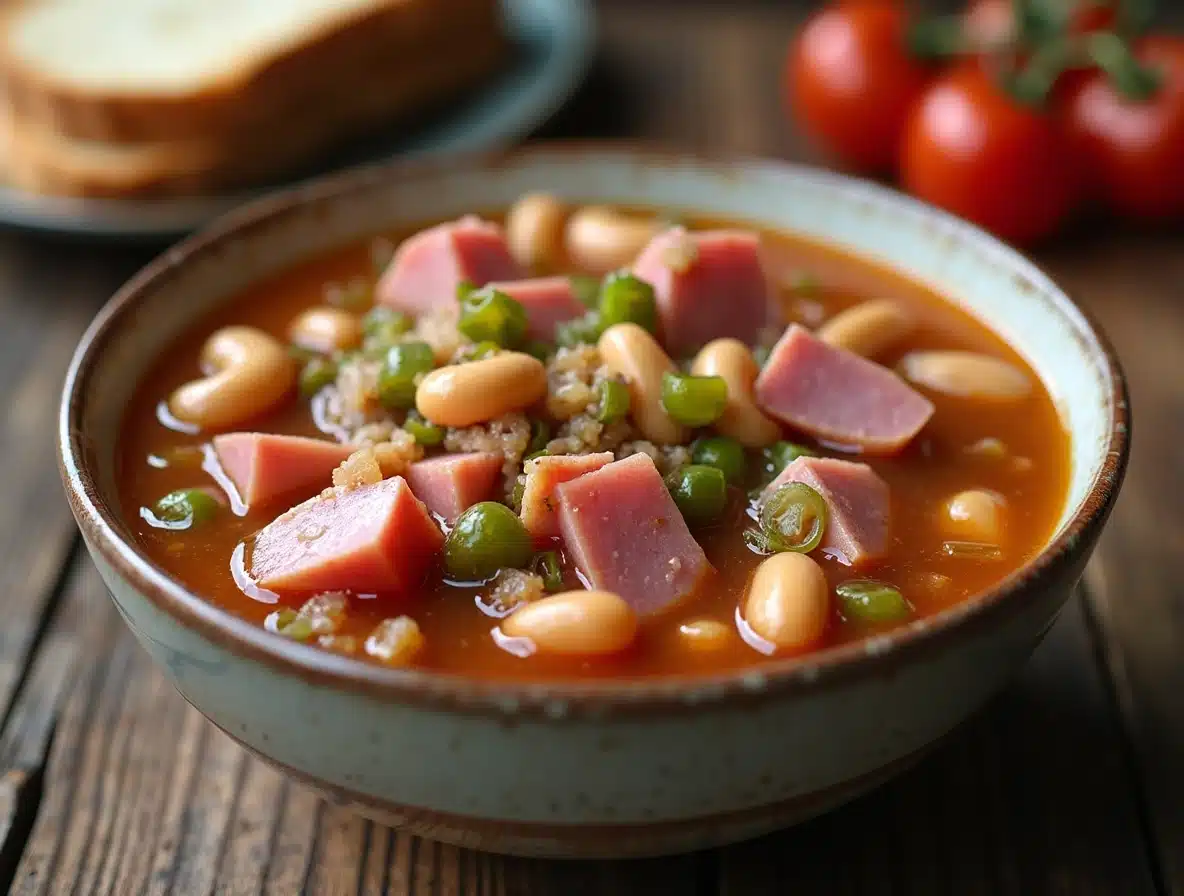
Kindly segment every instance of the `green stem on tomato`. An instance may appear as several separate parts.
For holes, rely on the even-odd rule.
[[[1114,32],[1097,32],[1088,36],[1086,50],[1091,61],[1106,73],[1118,91],[1132,101],[1146,100],[1156,94],[1163,80],[1159,72],[1140,63],[1127,42]]]

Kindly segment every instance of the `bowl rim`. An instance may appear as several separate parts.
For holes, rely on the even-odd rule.
[[[1053,580],[1083,562],[1079,552],[1091,550],[1118,494],[1129,458],[1131,418],[1128,386],[1114,348],[1095,321],[1027,257],[971,224],[879,184],[781,160],[683,150],[638,141],[586,140],[545,142],[444,158],[389,162],[343,172],[276,192],[234,210],[150,261],[109,299],[84,333],[68,368],[59,411],[58,462],[70,507],[90,547],[126,581],[176,623],[224,649],[315,686],[330,687],[384,701],[471,713],[560,719],[694,711],[707,702],[746,703],[836,686],[858,679],[891,676],[903,666],[952,648],[1026,609],[1042,581]],[[980,253],[988,262],[1006,265],[1018,285],[1051,303],[1092,358],[1102,365],[1113,415],[1103,461],[1086,495],[1062,531],[1034,557],[990,589],[931,616],[874,637],[733,671],[633,679],[573,680],[484,680],[454,673],[387,667],[286,640],[200,597],[169,576],[120,533],[120,516],[113,501],[100,493],[89,467],[90,441],[77,425],[98,357],[138,304],[171,277],[180,276],[190,260],[215,251],[249,232],[267,229],[276,219],[377,186],[385,189],[426,176],[444,176],[457,169],[496,172],[497,168],[591,154],[646,165],[679,165],[705,170],[773,169],[856,194],[863,201],[905,210]]]

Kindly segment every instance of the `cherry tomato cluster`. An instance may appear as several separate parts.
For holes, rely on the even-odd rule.
[[[1049,236],[1080,208],[1093,204],[1138,221],[1184,218],[1184,38],[1147,33],[1149,0],[974,0],[956,17],[920,18],[900,0],[837,0],[813,16],[798,35],[790,51],[786,74],[790,102],[802,126],[847,167],[869,174],[897,173],[902,186],[922,199],[948,209],[1017,244],[1030,244]]]

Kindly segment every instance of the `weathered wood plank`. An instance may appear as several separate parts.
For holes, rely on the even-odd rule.
[[[1115,343],[1129,377],[1135,421],[1132,459],[1124,489],[1087,577],[1102,648],[1128,728],[1132,760],[1142,784],[1140,791],[1165,893],[1184,894],[1184,656],[1184,611],[1180,583],[1184,570],[1184,518],[1179,507],[1184,485],[1179,449],[1184,440],[1184,384],[1179,371],[1180,346],[1184,343],[1184,258],[1179,234],[1094,234],[1047,253],[1043,259],[1054,275],[1099,319]]]
[[[747,896],[783,888],[787,892],[832,892],[874,896],[881,894],[1082,894],[1155,894],[1153,874],[1141,834],[1133,785],[1124,760],[1118,721],[1077,600],[1073,601],[1016,682],[982,715],[916,769],[865,798],[802,827],[722,851],[722,893],[726,896]]]

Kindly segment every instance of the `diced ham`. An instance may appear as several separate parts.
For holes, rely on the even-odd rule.
[[[288,510],[257,534],[251,553],[249,571],[260,588],[280,593],[338,591],[407,595],[420,585],[442,547],[444,538],[438,526],[402,477],[394,477],[369,486],[322,495]]]
[[[444,455],[415,463],[410,466],[406,478],[415,496],[431,511],[452,524],[469,506],[490,498],[503,463],[503,456],[493,453],[480,452],[476,453]]]
[[[525,526],[534,538],[542,539],[559,535],[557,508],[554,492],[558,485],[599,469],[613,461],[613,454],[608,452],[580,455],[545,455],[530,461],[525,465],[526,477],[522,500],[521,518]]]
[[[755,383],[756,403],[768,414],[817,439],[856,447],[869,454],[888,455],[899,452],[923,427],[934,412],[934,406],[889,369],[850,352],[821,341],[797,324],[790,326],[775,347]]]
[[[812,487],[826,502],[828,509],[828,522],[820,548],[826,554],[847,565],[858,567],[874,562],[887,554],[889,535],[890,498],[888,485],[866,464],[829,458],[800,457],[789,464],[765,490],[762,500],[786,483],[799,482]]]
[[[300,490],[320,489],[330,485],[333,469],[351,454],[351,447],[327,440],[258,432],[236,432],[214,436],[212,446],[222,470],[234,485],[243,504],[249,506],[255,506]]]
[[[559,525],[566,549],[585,579],[594,588],[616,592],[642,616],[663,612],[693,593],[713,571],[700,545],[694,539],[651,458],[644,454],[635,454],[555,487],[559,511]]]
[[[376,301],[413,314],[434,311],[452,311],[458,309],[457,288],[463,280],[479,287],[496,280],[516,280],[526,275],[510,255],[502,228],[471,215],[454,222],[445,223],[416,234],[403,242],[376,286]]]
[[[673,355],[689,355],[714,338],[733,337],[747,344],[756,343],[762,329],[770,323],[772,307],[769,284],[762,261],[759,236],[749,231],[727,230],[688,233],[684,228],[674,228],[657,235],[639,255],[633,267],[633,274],[653,286],[663,337],[667,350]]]
[[[521,303],[528,317],[528,337],[549,342],[554,341],[557,324],[582,316],[587,309],[575,294],[570,278],[562,276],[492,283],[495,288]]]

